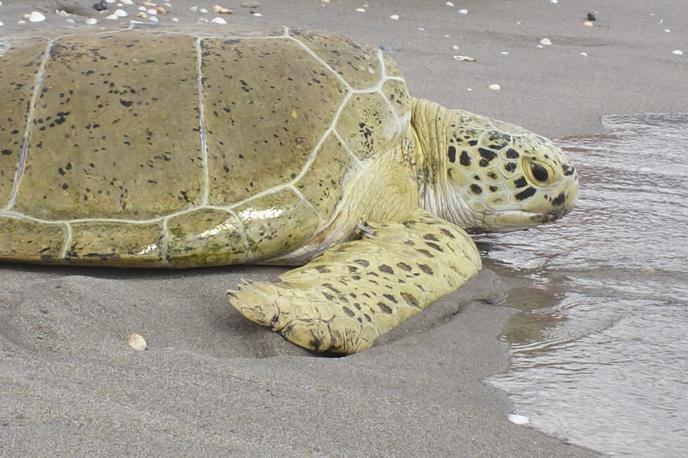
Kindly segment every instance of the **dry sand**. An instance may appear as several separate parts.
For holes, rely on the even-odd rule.
[[[242,278],[273,279],[281,269],[241,267],[169,272],[33,267],[0,264],[0,456],[225,455],[252,456],[595,456],[591,453],[507,421],[510,405],[503,394],[480,381],[508,367],[508,349],[495,338],[511,310],[486,303],[499,301],[507,287],[487,270],[460,292],[447,297],[366,352],[343,358],[313,357],[270,332],[246,322],[225,303],[224,292]],[[236,12],[225,19],[231,24],[284,25],[337,32],[387,49],[403,65],[412,94],[520,124],[549,136],[596,132],[600,114],[648,111],[686,111],[686,57],[671,54],[675,48],[688,53],[688,28],[682,7],[671,2],[629,0],[560,2],[480,0],[446,5],[444,1],[372,1],[364,14],[356,11],[363,1],[263,1],[254,17],[236,1],[220,2]],[[0,36],[65,23],[44,6],[69,2],[5,0],[0,8]],[[193,24],[201,15],[188,10],[194,4],[208,8],[213,5],[176,0],[169,10],[179,14],[181,24]],[[42,24],[17,25],[22,13],[43,8],[49,18]],[[127,346],[125,337],[135,331],[147,338],[149,350],[137,354]],[[586,13],[597,10],[595,27],[583,26]],[[474,63],[455,61],[453,55],[467,55],[478,59]],[[544,37],[554,44],[539,50],[536,45]],[[89,8],[94,0],[68,3]],[[487,88],[493,82],[502,86],[498,92]]]

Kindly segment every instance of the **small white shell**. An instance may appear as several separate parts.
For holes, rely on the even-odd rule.
[[[212,9],[215,14],[231,14],[233,13],[231,9],[226,8],[219,5],[214,5]]]
[[[508,417],[509,421],[510,421],[515,424],[520,425],[525,425],[529,424],[529,419],[528,417],[516,414],[510,414]]]
[[[128,336],[127,341],[129,346],[133,349],[137,351],[145,351],[147,348],[147,344],[145,340],[141,335],[136,333],[133,333]]]
[[[36,11],[32,11],[29,16],[28,19],[31,23],[41,22],[45,21],[46,17],[41,13]]]

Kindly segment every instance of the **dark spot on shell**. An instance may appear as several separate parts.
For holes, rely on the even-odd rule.
[[[402,262],[398,262],[396,266],[405,271],[410,271],[412,267],[407,264]]]
[[[367,260],[361,259],[358,259],[354,260],[355,263],[360,265],[364,267],[368,267],[369,266],[369,262]]]
[[[470,188],[473,193],[476,194],[480,194],[482,193],[482,189],[479,185],[475,184],[471,184]]]
[[[346,315],[350,317],[354,317],[355,315],[355,314],[352,310],[345,306],[344,305],[343,310],[346,314]]]
[[[435,241],[433,242],[437,242],[439,241],[435,235],[431,234],[426,234],[422,237],[426,240]]]

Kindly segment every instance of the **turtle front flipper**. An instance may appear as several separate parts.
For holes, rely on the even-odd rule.
[[[230,303],[245,317],[280,333],[288,340],[307,349],[321,352],[352,353],[369,348],[378,337],[424,309],[437,299],[459,288],[480,270],[481,263],[478,251],[470,237],[461,228],[420,211],[404,223],[368,223],[361,233],[361,238],[332,247],[306,265],[282,274],[276,283],[263,282],[241,285],[238,291],[228,291]]]

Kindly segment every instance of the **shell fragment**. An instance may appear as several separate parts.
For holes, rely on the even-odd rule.
[[[137,351],[143,351],[147,349],[147,344],[145,340],[141,335],[136,333],[133,333],[128,336],[127,341],[128,345],[133,349]]]

